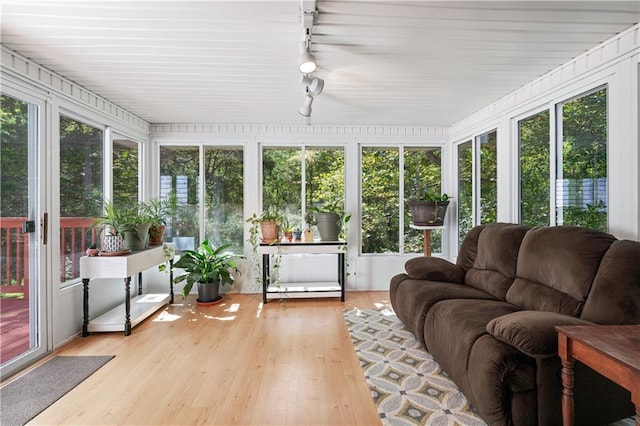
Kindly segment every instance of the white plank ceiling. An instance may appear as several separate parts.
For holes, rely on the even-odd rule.
[[[264,1],[1,1],[1,44],[99,94],[151,123],[217,123],[304,124],[307,120],[297,113],[305,95],[296,66],[303,34],[300,0]],[[640,1],[391,1],[318,0],[319,22],[313,29],[312,49],[320,66],[314,75],[325,79],[325,91],[314,100],[310,124],[363,125],[448,126],[476,111],[637,23],[640,19]]]

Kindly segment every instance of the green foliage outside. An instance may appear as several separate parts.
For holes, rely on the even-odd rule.
[[[362,197],[361,201],[362,253],[399,253],[399,247],[399,176],[399,148],[362,147],[361,185]]]
[[[461,245],[466,235],[473,226],[473,168],[473,145],[471,140],[458,145],[458,214],[458,244]]]
[[[547,226],[551,223],[550,218],[550,153],[549,124],[550,114],[548,110],[519,121],[520,159],[520,222],[528,226]]]

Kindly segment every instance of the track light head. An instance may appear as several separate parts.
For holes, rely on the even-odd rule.
[[[314,72],[317,68],[317,64],[314,56],[310,52],[308,47],[305,47],[301,55],[300,56],[298,64],[300,73],[307,74]]]
[[[300,107],[298,111],[302,116],[306,117],[310,117],[312,109],[311,106],[313,101],[313,97],[312,96],[307,94],[305,97],[304,104]]]
[[[315,96],[319,95],[322,91],[324,86],[324,80],[316,77],[311,77],[306,75],[302,75],[301,84],[307,87],[309,93]]]

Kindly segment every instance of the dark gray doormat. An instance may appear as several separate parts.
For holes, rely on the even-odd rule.
[[[91,375],[115,356],[56,356],[50,360],[0,389],[0,424],[4,426],[23,425],[33,418]]]

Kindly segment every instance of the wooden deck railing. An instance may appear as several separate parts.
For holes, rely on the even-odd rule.
[[[0,276],[0,293],[23,293],[25,298],[28,297],[29,287],[29,234],[22,234],[22,224],[28,219],[17,217],[1,217],[0,222],[0,258],[2,269]],[[61,282],[79,277],[79,260],[84,254],[89,245],[96,242],[96,229],[91,226],[95,219],[80,217],[61,217],[60,222],[60,278]]]

